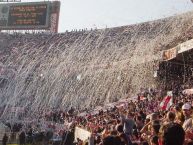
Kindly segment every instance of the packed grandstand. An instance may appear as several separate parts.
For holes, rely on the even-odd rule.
[[[193,12],[189,12],[184,14],[154,21],[142,23],[134,25],[112,28],[74,31],[62,33],[46,33],[48,32],[21,33],[17,32],[11,33],[0,32],[0,113],[3,131],[2,138],[2,142],[16,143],[18,140],[20,144],[45,144],[70,145],[72,144],[109,145],[174,145],[193,144],[192,96],[193,92],[192,87],[192,83],[193,69],[192,69],[193,23],[192,18]]]

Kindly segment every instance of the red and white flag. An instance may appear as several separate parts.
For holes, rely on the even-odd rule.
[[[171,107],[173,103],[173,99],[172,96],[166,96],[166,98],[165,96],[163,100],[160,104],[160,106],[162,110],[167,110]]]

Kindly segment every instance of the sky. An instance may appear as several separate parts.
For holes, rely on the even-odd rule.
[[[108,27],[108,28],[120,26],[133,24],[148,21],[154,20],[178,14],[192,10],[193,12],[193,3],[189,0],[61,0],[61,5],[59,25],[59,32],[64,32],[67,30],[69,31],[75,29],[79,30],[80,29],[86,29],[97,28],[99,29]],[[22,2],[31,2],[40,1],[42,0],[22,0]]]

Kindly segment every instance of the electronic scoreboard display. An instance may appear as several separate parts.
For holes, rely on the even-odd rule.
[[[0,0],[0,2],[21,2],[21,0]]]
[[[49,27],[50,23],[50,3],[48,2],[37,2],[35,3],[19,3],[5,4],[1,4],[0,7],[0,30],[4,30],[9,29],[7,30],[16,29],[45,29]]]

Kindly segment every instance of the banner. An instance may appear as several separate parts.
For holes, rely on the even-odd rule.
[[[178,45],[179,48],[178,53],[182,53],[186,51],[191,50],[193,47],[193,39],[190,40],[185,42]]]
[[[77,139],[81,139],[79,140],[85,141],[91,137],[91,132],[88,131],[84,129],[77,127],[75,127],[75,141],[77,141]]]
[[[163,60],[165,61],[170,60],[176,57],[177,53],[177,50],[175,46],[174,48],[168,49],[170,50],[165,50],[163,53]]]

